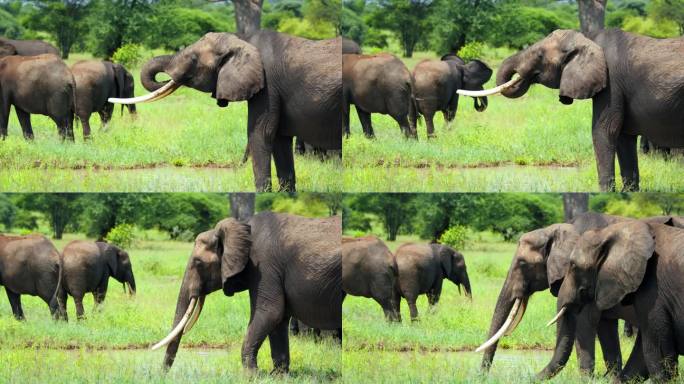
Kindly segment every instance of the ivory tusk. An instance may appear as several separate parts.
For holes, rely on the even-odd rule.
[[[176,83],[171,79],[167,84],[155,91],[142,96],[131,98],[109,98],[108,102],[112,103],[121,104],[133,104],[156,101],[161,99],[169,95],[179,88],[180,84]]]
[[[458,89],[457,92],[459,95],[475,97],[482,97],[497,94],[510,87],[514,85],[522,79],[519,75],[515,74],[512,79],[505,83],[496,87],[487,90],[473,91],[466,90],[462,89]]]
[[[521,321],[525,313],[527,304],[527,299],[523,299],[522,303],[521,301],[521,306],[517,313],[515,318],[514,318],[513,322],[506,332],[505,331],[504,336],[507,336],[513,333],[513,332],[517,327]]]
[[[552,325],[558,321],[564,314],[566,311],[567,307],[563,306],[553,319],[550,320],[546,325],[547,327]]]
[[[497,342],[505,333],[512,323],[514,319],[517,315],[522,299],[516,299],[510,312],[507,318],[504,323],[498,331],[488,340],[477,348],[474,352],[480,352],[488,348]]]
[[[195,308],[187,324],[184,328],[183,330],[183,334],[187,334],[192,328],[198,319],[200,315],[203,308],[203,304],[205,299],[205,296],[201,296],[199,300],[198,304]]]
[[[182,332],[196,306],[197,302],[197,298],[191,298],[188,308],[180,321],[168,335],[158,343],[151,347],[152,351],[158,349],[168,344],[176,337]]]

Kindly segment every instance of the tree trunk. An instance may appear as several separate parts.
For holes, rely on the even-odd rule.
[[[589,195],[586,193],[563,193],[564,217],[565,222],[569,222],[577,215],[581,213],[589,211],[588,207]]]
[[[578,0],[579,20],[582,33],[589,36],[605,28],[604,25],[606,4],[608,0]]]
[[[229,196],[231,215],[234,218],[240,221],[245,222],[249,220],[254,214],[255,208],[255,193],[230,193]]]
[[[244,34],[248,35],[257,31],[260,29],[261,16],[261,12],[263,0],[232,0],[234,5],[237,31],[238,34]]]

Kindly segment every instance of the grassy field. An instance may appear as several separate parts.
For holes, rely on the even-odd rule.
[[[427,141],[424,121],[418,124],[419,141],[405,140],[395,121],[387,115],[373,114],[372,118],[376,136],[375,140],[366,139],[355,111],[351,112],[351,138],[343,140],[344,187],[347,192],[377,191],[408,192],[534,191],[539,192],[598,191],[598,182],[591,135],[591,100],[577,101],[568,107],[558,102],[558,91],[536,85],[524,96],[518,99],[507,99],[502,96],[490,96],[488,109],[482,113],[475,112],[471,98],[461,98],[455,121],[447,129],[441,113],[435,116],[436,139]],[[641,189],[645,191],[677,191],[684,188],[684,158],[680,156],[666,161],[661,155],[640,155]],[[495,71],[503,59],[512,52],[497,50],[488,52],[485,59]],[[404,60],[410,70],[422,59],[435,59],[433,54],[418,52],[414,58]],[[495,75],[485,87],[495,86]]]
[[[134,299],[127,298],[119,284],[111,279],[107,297],[101,311],[93,312],[93,298],[89,294],[84,301],[87,319],[83,321],[75,321],[75,310],[72,299],[68,303],[69,323],[51,321],[47,306],[38,298],[23,295],[22,302],[27,320],[23,322],[14,321],[4,292],[0,294],[0,382],[46,383],[110,382],[133,383],[189,382],[306,382],[339,381],[341,374],[341,350],[334,341],[324,339],[318,343],[310,337],[290,337],[291,371],[287,377],[273,377],[268,374],[272,368],[268,342],[264,343],[258,356],[259,372],[256,376],[249,376],[243,372],[240,360],[240,349],[249,319],[249,300],[247,292],[240,293],[229,299],[219,292],[208,296],[202,316],[192,331],[184,338],[174,365],[166,375],[161,369],[164,351],[149,351],[148,347],[165,336],[170,329],[181,279],[193,244],[167,241],[142,241],[130,250],[138,291]],[[54,243],[60,249],[75,236]]]
[[[555,313],[555,298],[547,291],[532,295],[524,318],[514,333],[501,339],[494,363],[488,376],[479,371],[482,354],[473,352],[486,338],[495,303],[515,251],[516,244],[503,242],[487,235],[480,235],[463,250],[473,291],[473,301],[459,294],[456,286],[445,280],[440,301],[433,312],[427,312],[428,303],[424,294],[418,300],[419,321],[412,323],[408,320],[408,307],[403,299],[401,308],[403,323],[390,325],[385,320],[380,306],[370,299],[359,297],[346,297],[343,308],[343,380],[349,383],[408,383],[425,382],[494,383],[529,382],[550,360],[555,340],[555,328],[544,326]],[[574,352],[568,365],[552,382],[584,382],[589,379],[580,377]],[[393,250],[405,241],[420,241],[413,237],[404,237],[386,244]],[[632,339],[622,338],[623,354],[625,361],[633,344]],[[597,373],[599,377],[606,371],[597,345]],[[599,378],[595,381],[605,382]]]
[[[78,191],[111,192],[156,191],[242,191],[254,189],[251,161],[241,164],[247,140],[247,102],[232,103],[226,108],[218,108],[210,96],[191,89],[181,89],[161,102],[138,105],[138,116],[134,120],[126,111],[120,116],[118,105],[107,131],[101,131],[98,114],[91,115],[92,142],[83,143],[81,123],[75,125],[76,143],[61,143],[55,125],[47,116],[33,115],[32,122],[36,138],[31,144],[24,141],[15,112],[11,113],[8,137],[0,146],[0,191]],[[315,156],[296,156],[297,189],[313,191],[340,191],[342,187],[340,160],[330,160],[322,162]],[[139,68],[130,69],[136,80],[136,96],[147,93],[139,81]],[[76,54],[70,57],[68,64],[88,57]],[[278,183],[273,169],[274,187]]]

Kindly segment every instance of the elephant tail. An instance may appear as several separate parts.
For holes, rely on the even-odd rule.
[[[51,301],[54,300],[58,303],[58,307],[62,308],[60,307],[65,303],[60,303],[60,294],[59,294],[64,288],[62,287],[63,283],[62,281],[63,273],[63,268],[62,255],[58,253],[59,256],[57,265],[58,277],[56,288],[52,298],[51,297]]]

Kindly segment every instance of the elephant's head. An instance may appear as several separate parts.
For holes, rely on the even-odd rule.
[[[456,284],[460,293],[460,286],[463,285],[467,297],[472,298],[472,292],[465,262],[463,255],[452,248],[448,246],[439,244],[432,244],[433,252],[439,259],[444,276],[455,284]]]
[[[0,57],[16,55],[17,53],[15,46],[7,42],[0,40]]]
[[[218,290],[222,289],[227,296],[231,296],[235,293],[248,289],[248,265],[251,246],[251,239],[250,226],[231,218],[219,222],[214,229],[200,234],[196,237],[194,247],[187,265],[178,297],[172,331],[162,340],[151,348],[157,349],[168,344],[163,365],[168,369],[172,365],[180,343],[182,335],[190,331],[200,315],[206,295]]]
[[[639,288],[646,272],[648,261],[654,253],[656,244],[650,225],[642,221],[627,221],[608,226],[602,229],[587,231],[580,238],[571,255],[569,266],[558,295],[558,306],[560,310],[552,322],[557,321],[567,310],[578,311],[586,304],[594,302],[599,310],[606,310],[622,302],[625,297]]]
[[[555,224],[547,227],[529,232],[521,236],[505,282],[500,292],[490,326],[489,339],[479,347],[477,351],[486,350],[481,366],[487,370],[491,365],[495,353],[498,340],[505,335],[511,334],[522,319],[530,296],[535,292],[551,288],[551,292],[556,295],[561,284],[570,254],[579,236],[572,224]]]
[[[126,68],[119,64],[113,63],[112,68],[114,73],[116,89],[116,98],[134,98],[134,80],[132,75]],[[127,107],[130,114],[136,114],[136,108],[135,104],[128,104]],[[123,104],[122,106],[122,114],[123,112]]]
[[[492,71],[487,64],[479,60],[472,60],[463,66],[463,89],[467,90],[476,91],[483,90],[484,85],[491,77],[493,72]],[[485,111],[488,105],[488,100],[486,96],[481,97],[474,97],[474,108],[479,112]]]
[[[146,63],[141,72],[141,80],[144,87],[153,93],[136,98],[128,99],[110,99],[110,102],[125,103],[156,101],[171,94],[181,86],[187,86],[200,91],[210,93],[220,107],[226,107],[230,101],[248,100],[262,89],[265,85],[265,77],[261,57],[257,48],[233,34],[225,33],[208,33],[198,41],[173,55],[159,56],[152,59]],[[164,72],[170,76],[171,80],[165,83],[157,82],[155,78],[159,72]]]
[[[124,250],[114,245],[103,242],[98,242],[97,244],[105,258],[107,262],[107,267],[109,268],[110,276],[123,284],[125,293],[127,287],[128,287],[129,295],[134,296],[136,292],[136,285],[131,261],[128,253]]]
[[[500,90],[503,95],[510,98],[516,98],[524,95],[532,84],[538,83],[553,89],[559,89],[559,100],[565,104],[571,104],[574,99],[589,99],[606,87],[607,83],[607,68],[603,50],[595,43],[579,32],[571,30],[556,30],[544,39],[508,58],[503,62],[497,73],[497,85],[502,86],[509,83],[516,73],[520,77],[511,85]]]

